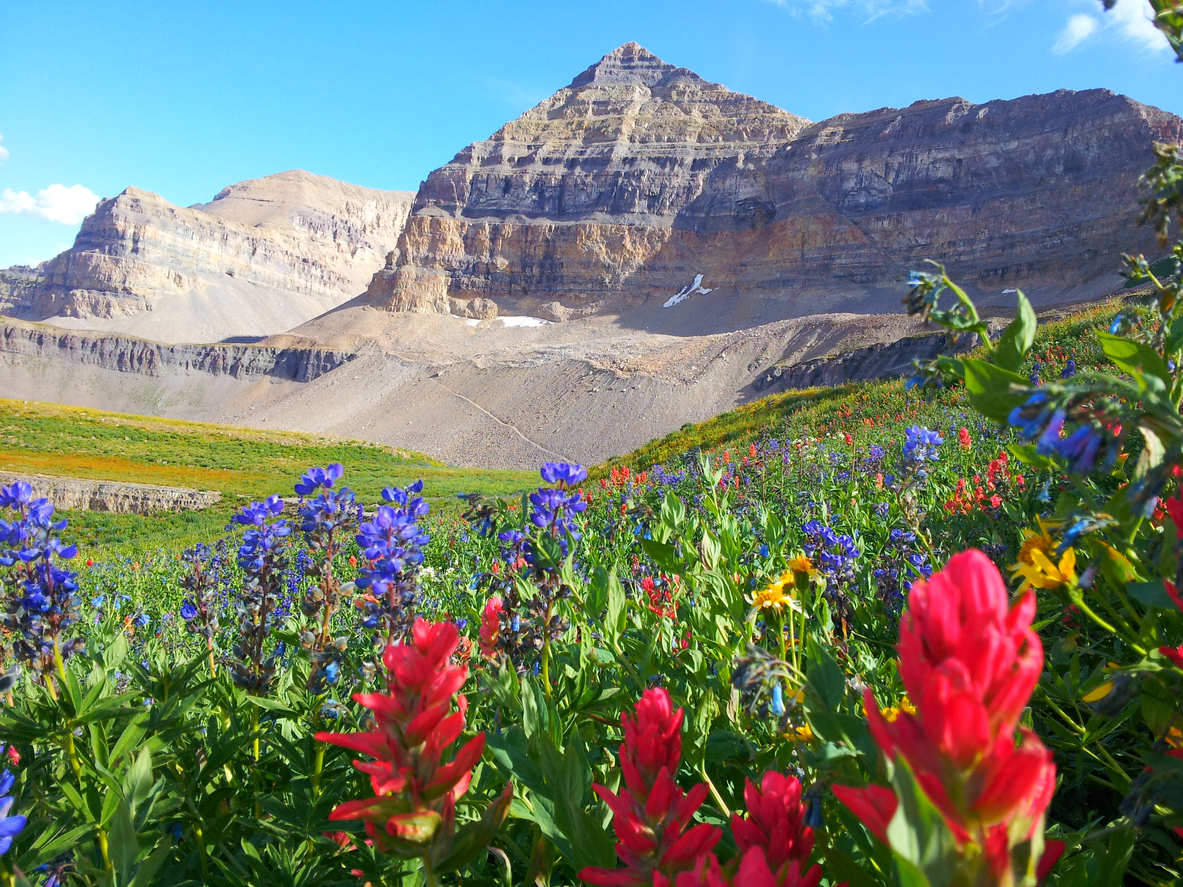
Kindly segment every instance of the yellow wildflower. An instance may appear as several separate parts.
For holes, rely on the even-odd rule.
[[[905,695],[900,701],[898,706],[889,706],[881,710],[882,717],[889,723],[894,723],[902,712],[911,715],[916,715],[916,710],[914,706]]]
[[[1113,688],[1113,684],[1110,680],[1103,683],[1082,697],[1083,701],[1089,703],[1096,702],[1104,698],[1109,695]]]
[[[799,555],[792,558],[789,562],[789,571],[796,574],[801,574],[806,576],[812,578],[817,576],[817,571],[811,559],[804,555]]]
[[[1178,726],[1171,726],[1167,734],[1163,737],[1167,744],[1176,749],[1183,748],[1183,733]]]
[[[1017,563],[1011,566],[1012,577],[1024,579],[1023,588],[1053,589],[1076,582],[1075,566],[1076,558],[1073,548],[1067,548],[1056,563],[1056,544],[1042,520],[1037,518],[1039,530],[1023,530],[1024,537]]]
[[[796,608],[797,604],[792,595],[794,578],[792,571],[786,571],[775,581],[765,588],[754,595],[751,602],[756,610],[772,610],[779,614],[786,608]]]
[[[812,730],[809,724],[806,723],[801,726],[792,729],[785,734],[786,738],[795,741],[810,742],[815,738]]]

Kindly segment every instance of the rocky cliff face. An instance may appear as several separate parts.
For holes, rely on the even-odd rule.
[[[887,310],[908,270],[933,257],[985,292],[1021,285],[1049,298],[1086,285],[1118,268],[1122,250],[1154,248],[1148,230],[1135,228],[1138,176],[1150,163],[1153,140],[1183,137],[1180,119],[1105,91],[1069,92],[975,105],[960,99],[919,102],[908,108],[844,115],[815,124],[666,64],[634,43],[611,53],[552,97],[431,174],[421,188],[400,244],[368,288],[369,303],[394,310],[449,312],[478,318],[506,312],[562,317],[668,299],[699,275],[715,301],[739,295],[776,303],[776,317],[831,310]]]
[[[218,341],[233,337],[263,336],[289,329],[359,294],[396,242],[410,208],[410,193],[369,190],[297,170],[235,185],[223,190],[211,203],[188,208],[175,206],[157,195],[133,188],[102,202],[84,222],[72,248],[44,265],[41,280],[17,315],[65,326],[131,333],[166,342]]]
[[[34,497],[46,497],[60,510],[81,510],[128,514],[149,514],[161,511],[180,511],[201,510],[218,503],[222,497],[220,492],[141,484],[100,481],[42,475],[15,474],[10,472],[0,472],[0,479],[5,483],[20,480],[32,485]]]
[[[195,344],[165,344],[124,336],[80,333],[17,321],[0,322],[0,353],[18,361],[22,358],[86,365],[113,371],[149,376],[159,376],[165,373],[204,374],[244,380],[272,379],[307,383],[353,359],[355,354],[308,347],[278,348],[253,345]]]

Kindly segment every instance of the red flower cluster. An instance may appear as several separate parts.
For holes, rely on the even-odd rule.
[[[813,832],[804,823],[805,813],[799,780],[773,772],[764,775],[760,788],[748,781],[745,790],[748,818],[733,814],[731,826],[741,857],[735,862],[722,867],[712,850],[721,837],[721,829],[705,824],[688,827],[691,817],[707,797],[707,785],[700,784],[684,794],[674,779],[680,759],[683,709],[673,710],[671,698],[665,689],[647,689],[631,715],[622,716],[625,733],[619,756],[626,786],[617,795],[597,784],[595,790],[613,810],[618,855],[626,867],[617,869],[586,868],[579,875],[586,883],[608,887],[816,887],[824,873],[819,865],[807,865],[814,844]]]
[[[481,654],[492,659],[497,653],[497,643],[500,633],[500,618],[504,610],[503,602],[498,596],[492,596],[487,602],[483,612],[481,625],[479,631]]]
[[[388,693],[355,694],[354,699],[372,711],[377,725],[372,731],[347,734],[318,732],[315,738],[373,757],[373,761],[354,761],[355,768],[370,775],[375,797],[344,802],[331,811],[330,820],[364,819],[366,831],[380,850],[405,857],[428,856],[439,843],[449,843],[455,832],[455,803],[468,790],[472,769],[483,753],[485,738],[483,732],[459,748],[451,759],[443,763],[444,753],[465,729],[466,698],[457,694],[467,677],[467,667],[448,664],[460,640],[454,623],[431,624],[419,618],[412,628],[412,642],[386,646],[383,661],[388,673]]]
[[[900,631],[899,672],[917,714],[900,713],[890,723],[881,713],[869,689],[865,697],[869,725],[876,742],[889,757],[906,759],[926,795],[939,808],[960,845],[974,844],[999,883],[1011,871],[1011,847],[1042,834],[1044,815],[1054,790],[1055,768],[1051,754],[1033,732],[1017,724],[1042,671],[1042,645],[1030,625],[1035,613],[1035,597],[1030,591],[1011,606],[1003,579],[988,558],[977,550],[955,555],[942,572],[913,586]],[[886,843],[886,827],[896,810],[895,795],[883,788],[858,789],[835,787],[835,795]],[[1063,846],[1047,849],[1053,862]]]
[[[641,581],[641,588],[649,600],[648,608],[652,612],[664,618],[675,619],[677,615],[678,606],[673,599],[673,590],[677,583],[664,579],[660,585],[651,577],[646,576]]]
[[[579,877],[587,883],[607,887],[648,887],[669,884],[672,876],[692,869],[699,857],[709,852],[721,837],[720,829],[706,824],[686,828],[709,791],[704,783],[685,794],[674,780],[680,760],[683,709],[674,710],[668,691],[659,688],[646,690],[632,715],[621,715],[625,737],[618,754],[625,784],[618,795],[598,783],[593,788],[613,811],[617,854],[626,867],[622,869],[584,868]]]
[[[958,443],[963,449],[968,450],[972,448],[973,441],[968,428],[964,427],[959,428],[958,437]]]
[[[1001,506],[1007,493],[1025,488],[1025,477],[1020,474],[1012,474],[1009,469],[1009,457],[1004,451],[988,465],[984,484],[982,475],[976,475],[971,479],[974,487],[970,488],[965,479],[959,479],[953,495],[943,504],[950,513],[969,513],[976,509],[997,511]]]

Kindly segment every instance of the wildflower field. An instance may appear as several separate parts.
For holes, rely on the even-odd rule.
[[[1144,205],[1164,255],[1125,257],[1131,297],[1041,327],[1021,291],[1014,320],[996,339],[965,292],[938,265],[908,280],[906,310],[980,343],[974,354],[919,363],[911,380],[788,394],[747,406],[596,468],[547,462],[520,496],[524,474],[460,475],[412,455],[338,442],[267,437],[158,426],[124,417],[34,414],[5,404],[0,468],[119,472],[149,482],[220,470],[227,505],[190,521],[102,523],[61,514],[20,480],[0,487],[0,743],[0,885],[23,885],[603,885],[607,887],[960,887],[1170,885],[1183,879],[1183,337],[1183,243],[1169,240],[1183,220],[1183,147],[1158,145]],[[1183,59],[1183,6],[1152,0],[1159,26]]]

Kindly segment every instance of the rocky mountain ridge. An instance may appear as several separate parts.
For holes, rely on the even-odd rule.
[[[362,293],[375,268],[395,245],[410,208],[411,194],[362,188],[301,171],[292,171],[229,186],[210,203],[187,208],[174,205],[158,195],[132,187],[102,202],[83,223],[72,248],[39,267],[36,286],[9,284],[8,314],[71,328],[129,333],[165,342],[206,342],[238,337],[258,337],[285,331]]]
[[[906,109],[885,109],[813,123],[665,63],[636,44],[625,44],[564,88],[484,141],[470,145],[424,181],[398,247],[368,287],[368,304],[396,311],[429,311],[475,317],[528,313],[556,320],[593,312],[613,312],[675,294],[700,273],[716,302],[755,297],[767,319],[836,310],[883,311],[908,271],[933,256],[981,292],[1025,286],[1039,303],[1074,297],[1119,266],[1122,249],[1154,247],[1150,231],[1135,229],[1137,178],[1150,163],[1153,141],[1183,138],[1183,120],[1104,90],[1058,93],[976,105],[961,99],[918,102]]]

